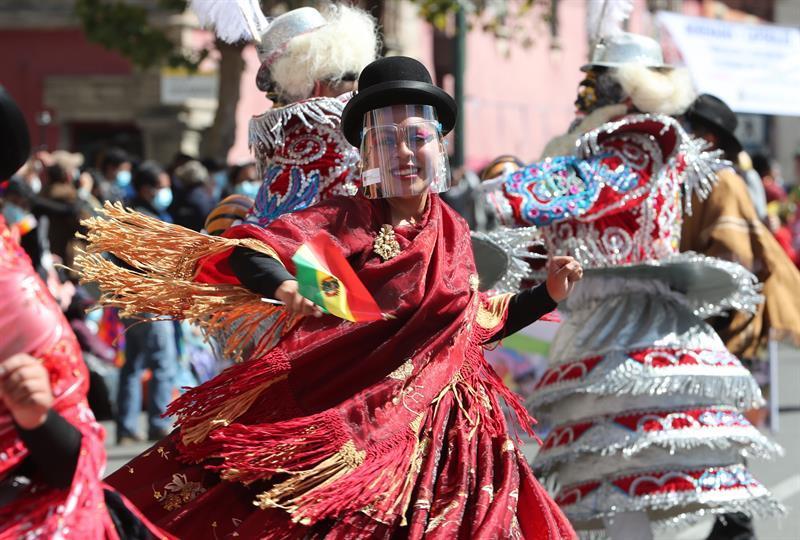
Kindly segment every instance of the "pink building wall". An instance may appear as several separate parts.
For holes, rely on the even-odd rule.
[[[251,45],[245,48],[243,54],[245,61],[245,68],[241,78],[240,95],[240,100],[237,106],[236,117],[236,137],[234,145],[228,153],[228,162],[232,164],[240,164],[253,159],[248,147],[248,124],[251,117],[261,114],[270,108],[272,104],[261,91],[257,89],[255,82],[257,73],[260,66],[255,47]]]
[[[552,39],[545,23],[538,23],[536,27],[540,32],[533,36],[534,44],[528,49],[514,43],[506,56],[495,38],[479,30],[473,31],[468,35],[464,122],[466,165],[475,170],[501,154],[512,154],[527,162],[535,159],[551,135],[566,130],[572,118],[575,89],[581,78],[578,68],[585,61],[587,48],[585,34],[585,8],[583,2],[561,2],[559,13],[561,48],[551,48]]]
[[[44,129],[44,141],[39,140],[41,130],[36,125],[36,115],[44,109],[44,86],[46,77],[62,75],[126,75],[132,72],[131,63],[120,55],[88,41],[82,31],[76,28],[2,30],[0,35],[0,82],[13,97],[20,107],[31,132],[34,144],[45,143],[51,148],[57,148],[59,143],[59,133],[62,127],[57,111],[53,111],[53,123]]]
[[[578,85],[582,78],[580,67],[588,61],[588,50],[586,1],[562,0],[559,4],[558,48],[551,48],[552,41],[548,27],[543,22],[537,26],[540,32],[533,36],[534,44],[529,49],[514,44],[508,56],[503,54],[494,38],[479,30],[473,31],[468,35],[465,110],[465,148],[466,166],[477,171],[489,161],[502,154],[512,154],[527,162],[537,159],[547,142],[553,137],[564,133],[574,118],[574,103]],[[650,19],[645,0],[636,0],[629,26],[630,31],[649,31]]]

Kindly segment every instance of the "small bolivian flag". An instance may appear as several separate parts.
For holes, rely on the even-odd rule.
[[[377,304],[327,233],[321,232],[305,243],[296,251],[292,258],[296,268],[296,277],[300,294],[314,303],[324,311],[346,320],[354,322],[374,321],[391,317],[383,314]]]

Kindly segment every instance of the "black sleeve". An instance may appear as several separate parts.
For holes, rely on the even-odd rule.
[[[104,488],[104,498],[108,512],[118,535],[121,540],[152,540],[154,537],[138,516],[135,515],[127,506],[119,493],[108,488]]]
[[[37,218],[42,215],[76,217],[80,209],[78,203],[70,203],[53,199],[35,194],[31,201],[31,211]]]
[[[486,342],[493,342],[504,338],[518,331],[534,322],[557,307],[557,303],[550,296],[544,283],[536,287],[530,288],[514,295],[509,302],[508,313],[504,326],[490,338]]]
[[[239,246],[234,249],[229,260],[232,271],[244,286],[250,290],[268,298],[274,298],[275,291],[285,280],[295,280],[295,277],[291,275],[281,263],[272,257],[248,248]]]
[[[17,426],[19,435],[29,452],[28,460],[33,464],[36,476],[54,488],[65,489],[71,485],[79,457],[82,436],[76,427],[71,424],[55,411],[51,409],[48,413],[45,422],[40,426],[30,431]]]

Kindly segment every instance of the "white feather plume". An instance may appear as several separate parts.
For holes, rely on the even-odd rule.
[[[379,42],[376,21],[370,14],[363,10],[340,3],[327,5],[321,12],[328,23],[317,30],[294,37],[287,45],[283,52],[270,67],[271,78],[277,85],[282,98],[290,102],[308,98],[313,90],[315,81],[338,81],[346,74],[359,74],[364,67],[375,59],[377,55]]]
[[[591,41],[595,42],[603,37],[614,35],[623,31],[622,25],[630,15],[634,8],[634,4],[633,0],[588,0],[588,28],[590,35]]]
[[[259,0],[191,0],[190,7],[197,16],[203,27],[213,27],[215,33],[219,39],[229,43],[235,43],[242,40],[260,42],[261,36],[269,24],[260,7]]]

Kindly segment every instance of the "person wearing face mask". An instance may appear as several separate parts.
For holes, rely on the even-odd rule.
[[[100,170],[102,180],[96,187],[98,198],[102,201],[109,201],[114,202],[127,200],[135,195],[133,186],[131,185],[132,179],[132,163],[126,152],[118,148],[111,148],[106,152],[101,161]]]
[[[171,223],[173,219],[167,211],[173,200],[169,175],[155,162],[146,161],[137,168],[134,175],[132,184],[134,195],[128,206],[146,214],[150,215]]]
[[[213,197],[213,182],[206,168],[198,160],[190,160],[175,169],[173,176],[181,188],[176,194],[174,201],[169,209],[175,223],[196,231],[202,230],[207,216],[213,209],[215,205]]]
[[[29,256],[38,275],[46,281],[49,274],[53,269],[48,237],[49,221],[47,216],[35,216],[32,211],[32,206],[35,195],[27,182],[15,177],[5,183],[0,193],[3,200],[2,213],[7,225],[15,231],[21,246]]]
[[[244,195],[254,200],[261,186],[261,182],[257,180],[257,171],[256,164],[252,162],[248,162],[231,168],[229,185],[226,191],[230,194]]]
[[[212,193],[212,197],[214,201],[219,201],[223,198],[223,194],[228,186],[229,178],[228,169],[224,161],[223,161],[210,157],[201,160],[201,164],[205,167],[208,172],[211,179]]]
[[[524,538],[551,540],[576,538],[565,517],[532,475],[504,417],[504,400],[523,429],[530,433],[532,419],[485,361],[482,347],[536,320],[568,296],[583,270],[570,256],[549,260],[546,283],[514,295],[481,293],[467,223],[439,198],[451,183],[443,137],[455,126],[455,100],[434,84],[422,63],[408,57],[389,57],[366,65],[359,79],[359,91],[342,113],[343,137],[361,150],[359,192],[352,196],[335,196],[310,207],[282,215],[265,227],[245,223],[228,229],[222,237],[205,236],[109,208],[108,218],[92,223],[90,253],[103,246],[148,271],[132,276],[92,255],[83,260],[84,278],[98,280],[105,297],[132,310],[147,308],[168,316],[189,317],[208,328],[236,325],[241,344],[266,318],[273,317],[271,332],[283,335],[273,348],[257,347],[249,358],[183,395],[168,410],[178,418],[178,428],[152,452],[144,453],[108,480],[143,506],[145,514],[181,538],[199,537],[210,525],[218,536],[257,538]],[[388,318],[355,324],[326,314],[298,292],[292,255],[318,233],[328,234]]]
[[[143,370],[149,368],[152,373],[149,387],[147,408],[148,420],[148,440],[158,440],[167,433],[171,424],[170,420],[162,417],[171,399],[178,367],[174,325],[169,321],[159,321],[137,325],[138,319],[129,318],[122,320],[126,327],[125,342],[125,363],[119,373],[117,433],[118,444],[127,444],[144,440],[138,429],[141,406],[141,378]],[[169,175],[154,162],[144,162],[135,171],[132,184],[136,195],[131,201],[131,207],[138,212],[166,222],[172,221],[167,209],[172,201]],[[141,314],[147,318],[151,315]]]

